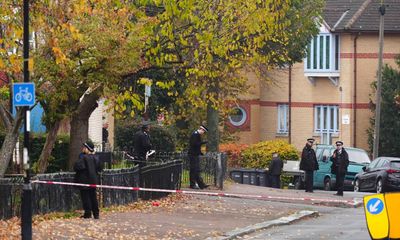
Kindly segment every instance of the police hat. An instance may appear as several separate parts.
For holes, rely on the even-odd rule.
[[[342,141],[336,141],[336,143],[334,144],[338,145],[339,144],[344,145]]]
[[[315,139],[313,138],[309,138],[308,137],[307,142],[314,143]]]
[[[94,152],[94,144],[90,141],[86,141],[88,142],[83,143],[83,147],[84,145],[90,152]]]
[[[203,125],[200,125],[200,127],[198,127],[206,132],[208,132],[208,128]]]
[[[146,121],[145,120],[142,124],[142,129],[145,129],[149,127],[150,126],[150,122]]]

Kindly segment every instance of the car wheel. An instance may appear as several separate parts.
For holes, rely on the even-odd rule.
[[[384,191],[383,183],[382,179],[379,179],[376,184],[376,192],[379,193],[383,193]]]
[[[324,184],[324,190],[326,191],[330,191],[332,190],[331,181],[331,180],[328,176],[326,179],[325,177]]]
[[[354,188],[354,192],[360,192],[359,179],[356,179],[355,181]]]

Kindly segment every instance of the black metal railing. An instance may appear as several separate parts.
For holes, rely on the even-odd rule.
[[[174,160],[166,163],[162,163],[155,165],[149,165],[142,168],[140,172],[140,187],[147,188],[170,189],[180,189],[181,185],[182,165],[182,160]],[[157,199],[168,195],[168,193],[161,192],[141,191],[140,194],[140,198],[145,200],[152,199]]]
[[[127,169],[113,169],[105,170],[101,175],[101,184],[105,185],[124,186],[137,187],[139,186],[139,182],[140,177],[138,168],[131,168]],[[137,191],[132,191],[112,189],[100,189],[99,191],[100,193],[102,206],[107,207],[113,205],[123,205],[131,203],[137,201],[139,196]]]
[[[182,161],[177,160],[166,163],[161,163],[157,165],[150,165],[145,167],[140,171],[137,167],[125,169],[106,169],[101,174],[101,184],[105,185],[126,186],[135,187],[139,186],[163,189],[179,189],[182,171]],[[32,184],[32,208],[33,214],[43,214],[51,212],[67,212],[81,209],[81,203],[79,195],[79,189],[75,187],[52,184]],[[0,219],[6,219],[20,215],[20,208],[22,192],[22,178],[15,178],[11,179],[0,179]],[[132,191],[108,189],[99,189],[98,194],[100,205],[107,207],[113,205],[119,205],[128,204],[137,201],[139,197],[147,199],[159,198],[168,195],[165,193],[157,193],[141,194],[136,191]],[[73,182],[74,178],[74,173],[68,172],[45,174],[36,175],[33,179],[52,181]]]
[[[215,186],[218,188],[223,189],[223,184],[224,180],[228,177],[227,168],[227,155],[224,153],[215,152],[210,152],[200,156],[200,160],[201,176],[206,184]],[[187,152],[157,152],[154,157],[156,159],[159,161],[166,162],[171,161],[174,159],[183,159],[182,183],[182,187],[188,187],[190,184],[190,163],[189,158]]]
[[[20,179],[0,179],[0,219],[6,219],[11,218],[11,217],[20,215],[20,208],[22,192],[22,186],[23,181]]]

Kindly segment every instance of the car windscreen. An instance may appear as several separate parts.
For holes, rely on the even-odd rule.
[[[391,161],[391,162],[390,166],[391,164],[391,168],[400,169],[400,161]]]
[[[366,152],[362,151],[352,150],[348,150],[349,160],[350,161],[363,164],[368,163],[369,165],[370,161],[370,160]]]

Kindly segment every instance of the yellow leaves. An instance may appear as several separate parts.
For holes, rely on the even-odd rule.
[[[56,63],[59,64],[60,64],[64,63],[67,59],[66,55],[65,55],[59,47],[53,47],[52,50],[56,59]]]
[[[15,38],[20,39],[22,39],[23,31],[23,29],[21,28],[17,28],[14,30]]]
[[[150,86],[152,85],[152,80],[148,78],[140,78],[138,81],[138,83],[143,85]]]
[[[0,59],[0,70],[3,70],[5,67],[5,65],[2,59]]]
[[[28,70],[29,72],[33,72],[34,66],[34,62],[33,58],[30,58],[28,62]]]
[[[175,86],[175,81],[171,80],[173,81],[167,82],[162,82],[158,81],[156,82],[156,86],[160,87],[162,89],[170,89]]]
[[[11,66],[10,70],[15,73],[20,73],[22,70],[22,58],[14,54],[12,54],[11,56],[10,54],[9,61]]]

